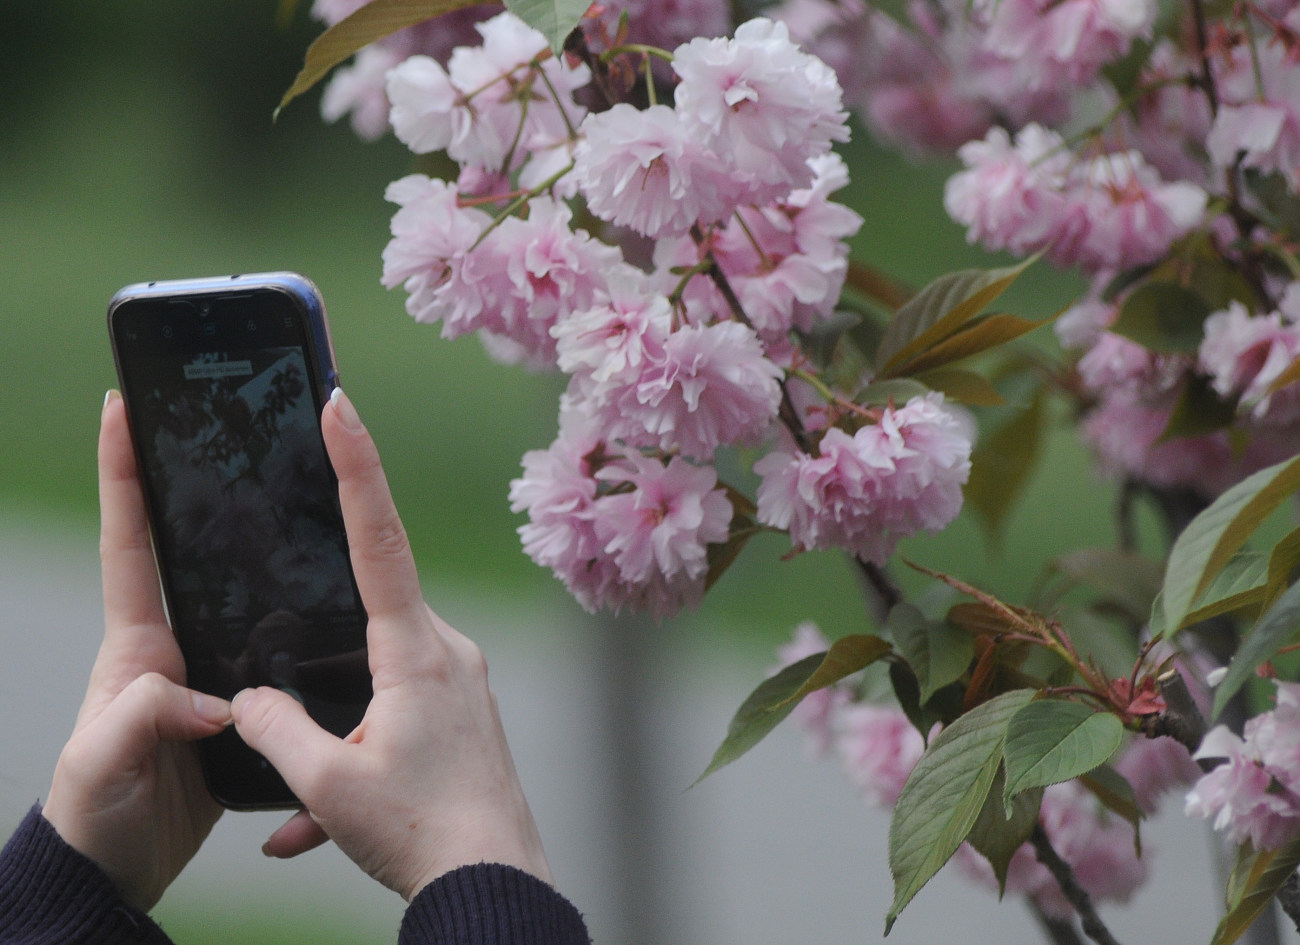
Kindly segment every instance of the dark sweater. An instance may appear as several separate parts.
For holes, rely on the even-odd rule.
[[[0,945],[171,945],[171,941],[149,917],[125,902],[105,874],[92,862],[68,845],[34,806],[0,854]],[[479,864],[454,870],[424,888],[408,906],[399,932],[398,945],[590,945],[582,915],[550,886],[525,872],[503,865]]]

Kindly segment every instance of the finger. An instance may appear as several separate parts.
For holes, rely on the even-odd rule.
[[[286,693],[269,687],[246,689],[237,694],[230,705],[237,732],[249,746],[261,754],[273,765],[296,795],[309,807],[317,797],[317,786],[322,784],[322,777],[342,747],[341,740],[321,728],[307,713],[303,706]]]
[[[104,708],[95,721],[93,734],[88,731],[80,746],[83,770],[130,772],[153,754],[161,743],[192,741],[215,734],[232,722],[230,704],[222,699],[185,688],[157,673],[147,673],[132,681]]]
[[[151,624],[165,624],[165,616],[146,516],[145,505],[127,425],[124,401],[115,391],[109,393],[102,413],[98,455],[101,516],[101,554],[106,618],[110,629]]]
[[[426,609],[405,529],[396,510],[375,445],[348,398],[337,388],[322,415],[323,436],[339,483],[339,494],[355,574],[362,600],[372,620],[388,626],[413,629],[427,628]],[[371,641],[372,646],[385,644],[389,641]]]
[[[298,812],[272,834],[263,847],[262,852],[267,856],[284,859],[288,859],[315,848],[326,842],[330,838],[306,810]]]

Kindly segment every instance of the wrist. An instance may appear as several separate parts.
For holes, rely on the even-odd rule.
[[[459,849],[453,844],[441,844],[437,846],[438,855],[415,874],[414,880],[403,890],[399,890],[408,903],[414,900],[424,889],[443,878],[464,868],[489,864],[511,868],[553,887],[555,883],[550,867],[540,843],[522,842],[511,839],[476,836],[473,842]]]

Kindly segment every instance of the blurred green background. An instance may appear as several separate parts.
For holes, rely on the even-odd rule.
[[[78,522],[93,541],[96,510],[93,444],[103,392],[116,384],[103,321],[107,300],[119,286],[134,281],[285,268],[304,272],[319,284],[327,301],[343,382],[375,434],[426,579],[440,587],[526,600],[563,594],[558,584],[521,554],[505,495],[525,449],[546,447],[553,438],[559,380],[494,365],[471,338],[449,343],[405,315],[401,292],[386,292],[378,282],[391,208],[381,197],[386,183],[412,170],[411,156],[393,141],[361,144],[346,126],[325,126],[317,113],[318,90],[293,104],[273,123],[272,112],[318,29],[301,9],[291,25],[277,25],[277,0],[106,0],[96,3],[49,0],[39,4],[0,3],[0,373],[5,394],[0,400],[0,515]],[[1112,542],[1111,493],[1092,478],[1081,450],[1068,434],[1054,434],[1030,493],[995,546],[966,518],[941,536],[908,542],[906,554],[1014,598],[1028,588],[1053,548]],[[683,617],[673,627],[713,636],[719,647],[772,648],[800,619],[816,618],[831,637],[860,629],[863,614],[853,572],[839,555],[810,554],[782,563],[788,542],[766,537],[754,542],[697,613]],[[951,167],[914,167],[873,150],[859,133],[849,156],[855,182],[843,198],[866,218],[854,253],[915,286],[953,268],[1000,263],[969,247],[941,210],[942,184]],[[1057,311],[1078,287],[1040,266],[1011,291],[1008,308],[1040,318]],[[190,943],[229,939],[229,930],[183,930]]]

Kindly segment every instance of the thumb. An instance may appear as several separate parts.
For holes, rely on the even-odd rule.
[[[242,690],[232,699],[231,712],[237,732],[250,747],[261,754],[273,765],[296,795],[310,807],[310,786],[321,783],[319,777],[342,744],[340,739],[321,728],[307,713],[304,707],[287,693],[270,687]]]

